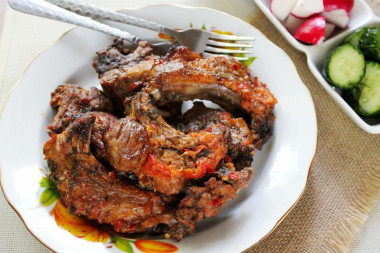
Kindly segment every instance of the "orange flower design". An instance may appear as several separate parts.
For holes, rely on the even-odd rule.
[[[58,226],[68,231],[72,234],[78,237],[89,241],[106,243],[109,239],[110,235],[106,232],[100,230],[92,225],[86,220],[82,218],[75,215],[71,215],[60,199],[56,203],[53,209],[54,218]]]

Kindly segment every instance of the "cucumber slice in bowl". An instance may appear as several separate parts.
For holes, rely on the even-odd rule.
[[[368,27],[364,27],[364,28],[357,29],[356,31],[346,38],[343,42],[343,44],[350,44],[358,48],[359,48],[359,43],[360,39],[364,33],[368,30]]]
[[[376,62],[367,61],[366,72],[364,77],[360,85],[360,93],[358,101],[359,106],[358,111],[362,116],[375,116],[380,114],[380,64]]]
[[[364,32],[360,38],[359,43],[360,48],[367,60],[380,61],[380,29],[372,27],[370,28],[369,28]]]
[[[344,90],[351,89],[358,85],[361,81],[364,76],[366,67],[366,62],[363,54],[358,48],[353,46],[349,44],[344,44],[331,52],[329,56],[325,61],[322,73],[328,82],[333,85],[339,88]]]

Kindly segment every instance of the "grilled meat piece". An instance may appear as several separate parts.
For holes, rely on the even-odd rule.
[[[184,46],[178,46],[180,47],[173,48],[167,52],[167,54],[163,57],[163,61],[178,61],[184,63],[191,61],[202,59],[202,55],[193,51],[189,48]]]
[[[49,178],[55,181],[62,198],[65,204],[72,214],[84,216],[101,224],[110,224],[116,232],[125,233],[148,232],[156,231],[165,233],[165,237],[180,241],[184,235],[195,233],[195,223],[205,218],[215,216],[228,201],[236,197],[238,189],[213,177],[207,180],[203,186],[190,186],[185,188],[182,199],[177,196],[166,196],[152,191],[141,189],[131,181],[119,179],[114,172],[109,170],[100,163],[96,159],[91,153],[90,144],[97,115],[88,114],[75,120],[60,134],[52,134],[49,140],[44,144],[44,153],[48,161],[50,172]]]
[[[253,169],[250,167],[253,159],[254,150],[253,139],[251,132],[246,123],[242,118],[235,118],[229,113],[220,109],[214,109],[206,107],[202,102],[194,102],[193,107],[184,113],[177,121],[182,123],[179,125],[182,131],[186,133],[193,132],[198,132],[215,124],[220,123],[228,127],[230,133],[230,137],[228,140],[228,155],[219,163],[215,173],[217,177],[233,186],[235,190],[247,187],[248,183],[253,175]]]
[[[113,176],[113,172],[109,172],[91,153],[90,144],[93,126],[95,122],[95,116],[87,115],[76,120],[65,130],[60,134],[52,134],[50,139],[46,143],[44,147],[44,153],[48,161],[50,172],[50,178],[56,182],[58,189],[65,204],[73,214],[84,216],[92,220],[112,225],[117,232],[133,233],[134,232],[142,232],[159,224],[160,222],[167,223],[171,218],[171,214],[165,215],[170,206],[171,199],[167,197],[162,197],[158,194],[151,191],[142,190],[131,182],[119,180]]]
[[[239,190],[247,186],[253,175],[253,170],[250,166],[255,146],[260,148],[270,135],[274,119],[273,111],[276,100],[267,88],[255,78],[251,78],[248,70],[232,58],[216,57],[207,59],[185,47],[170,50],[164,58],[153,55],[149,43],[141,42],[135,51],[124,50],[122,40],[115,40],[114,44],[98,54],[98,60],[93,65],[99,75],[103,89],[115,103],[116,111],[110,99],[95,88],[87,91],[75,85],[66,84],[59,87],[52,94],[51,106],[58,112],[49,128],[50,139],[45,143],[44,153],[48,162],[50,179],[55,181],[62,198],[71,213],[82,216],[113,228],[116,232],[125,233],[147,232],[162,233],[167,237],[179,241],[187,234],[195,234],[195,223],[205,218],[215,216],[228,201],[234,198]],[[178,117],[182,100],[191,100],[196,98],[212,100],[228,111],[206,108],[202,103],[196,102],[193,108]],[[114,115],[123,110],[127,117],[119,119]],[[168,114],[171,118],[171,125],[166,122]]]
[[[87,113],[87,112],[98,111],[114,113],[114,107],[112,101],[107,97],[99,90],[95,88],[91,88],[90,90],[86,90],[82,88],[77,85],[71,84],[64,84],[57,87],[55,91],[51,94],[52,96],[50,103],[51,107],[57,111],[57,112],[52,122],[48,127],[48,133],[59,133],[63,131],[69,124],[77,118]]]
[[[148,142],[148,136],[143,126],[137,122],[134,118],[130,117],[121,118],[113,127],[112,126],[106,134],[104,139],[107,152],[107,159],[110,164],[119,171],[131,172],[136,173],[140,170],[141,166],[145,164],[147,157],[150,151],[150,146]]]
[[[92,150],[97,160],[104,162],[108,162],[108,158],[105,141],[105,135],[109,130],[114,128],[117,125],[118,121],[117,117],[112,114],[103,112],[91,112],[82,116],[90,116],[95,117],[94,125],[92,130],[91,141]]]
[[[99,59],[92,64],[99,75],[100,82],[105,93],[114,100],[119,109],[122,109],[122,104],[125,98],[134,94],[142,88],[143,83],[148,76],[152,67],[159,56],[152,55],[152,49],[149,43],[145,41],[139,42],[138,46],[134,51],[123,49],[123,40],[117,38],[114,43],[105,50],[97,53]]]
[[[227,201],[231,200],[236,197],[237,191],[230,185],[218,180],[213,177],[204,183],[204,186],[192,186],[185,189],[185,197],[181,200],[175,213],[175,215],[177,222],[172,224],[168,229],[168,231],[165,235],[166,238],[173,238],[176,242],[182,239],[185,234],[195,234],[195,223],[209,217],[215,216],[221,211],[222,207],[226,205]]]
[[[131,108],[129,110],[144,127],[148,135],[149,143],[151,147],[151,152],[148,157],[147,163],[136,174],[141,185],[169,195],[181,192],[190,179],[198,179],[203,177],[208,173],[214,172],[220,160],[226,156],[227,150],[228,129],[224,126],[220,124],[216,124],[206,129],[200,131],[187,134],[173,128],[158,114],[157,109],[153,106],[151,97],[147,93],[139,92],[126,106]]]
[[[250,127],[254,134],[254,143],[257,148],[261,148],[262,144],[272,135],[272,127],[275,117],[273,113],[274,106],[277,101],[266,85],[251,77],[248,69],[244,67],[241,63],[230,57],[212,57],[205,59],[198,57],[189,57],[189,49],[178,47],[166,57],[153,67],[149,77],[150,81],[146,90],[150,93],[155,92],[158,105],[167,103],[169,101],[176,101],[191,100],[196,98],[211,100],[230,112],[235,115],[242,115],[249,119],[250,123]]]
[[[152,55],[153,50],[151,47],[149,42],[143,41],[139,42],[138,46],[135,50],[124,49],[124,40],[120,38],[116,38],[112,44],[106,49],[97,53],[98,57],[97,61],[93,63],[93,66],[99,75],[100,76],[108,71],[113,69],[117,69],[124,66],[132,66],[141,61],[145,59],[145,57]]]
[[[239,170],[245,167],[249,167],[252,163],[254,151],[253,138],[252,134],[247,124],[243,118],[236,118],[226,111],[219,109],[212,109],[207,107],[201,102],[195,102],[192,108],[187,111],[178,119],[180,130],[185,133],[198,132],[218,123],[222,124],[227,127],[230,133],[230,137],[228,140],[228,156],[234,164],[237,170]]]
[[[224,161],[219,164],[214,176],[215,176],[226,183],[231,185],[236,191],[238,191],[243,188],[247,187],[254,174],[253,168],[249,167],[244,167],[243,169],[237,170],[234,167],[236,164],[230,162]]]

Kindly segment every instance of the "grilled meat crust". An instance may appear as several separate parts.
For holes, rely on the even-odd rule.
[[[55,91],[51,95],[51,99],[50,104],[53,109],[57,111],[57,112],[52,122],[48,127],[48,133],[60,133],[73,121],[77,118],[89,112],[93,111],[115,113],[114,107],[112,101],[99,90],[96,88],[91,88],[90,90],[86,90],[74,84],[64,84],[57,87]]]
[[[211,126],[219,123],[227,127],[230,135],[227,140],[228,150],[228,156],[234,164],[235,168],[239,170],[245,167],[249,167],[252,163],[254,151],[253,136],[246,122],[241,117],[237,118],[225,111],[220,109],[214,109],[206,107],[202,102],[194,102],[193,107],[184,113],[177,121],[182,123],[178,124],[181,131],[185,133],[198,132]]]
[[[273,111],[277,100],[265,85],[256,78],[252,78],[247,68],[241,63],[230,57],[212,57],[204,59],[200,57],[189,57],[189,48],[178,47],[166,57],[154,66],[151,71],[149,77],[149,83],[146,89],[149,93],[158,90],[160,95],[157,100],[158,104],[164,104],[170,101],[178,101],[198,99],[203,99],[210,100],[218,104],[225,109],[235,115],[245,116],[250,122],[250,127],[254,134],[254,143],[256,148],[260,148],[263,144],[272,134],[272,127],[275,117]],[[175,58],[170,56],[175,54]]]
[[[141,89],[143,83],[148,76],[155,62],[159,57],[155,55],[152,55],[153,50],[148,42],[144,41],[139,42],[138,47],[132,51],[123,48],[123,40],[117,38],[114,43],[105,50],[98,52],[98,60],[92,64],[99,75],[100,82],[104,92],[115,102],[117,108],[122,109],[122,105],[125,98],[134,94]]]
[[[145,163],[151,148],[148,142],[148,136],[143,126],[136,121],[135,118],[130,117],[126,117],[119,120],[117,124],[109,129],[104,137],[108,160],[109,164],[118,170],[118,171],[136,173]]]
[[[104,50],[97,53],[98,59],[93,64],[94,68],[100,77],[105,73],[110,70],[114,69],[118,69],[122,67],[132,66],[139,62],[143,60],[147,57],[152,55],[153,50],[151,47],[149,42],[143,41],[139,42],[138,47],[133,50],[125,49],[123,39],[117,38],[111,45]]]
[[[44,153],[48,161],[50,170],[50,178],[56,182],[63,201],[73,214],[86,216],[87,218],[103,223],[111,224],[117,232],[137,232],[142,231],[158,224],[157,222],[152,222],[151,217],[155,217],[163,214],[167,209],[167,201],[152,191],[146,191],[129,182],[119,180],[91,154],[90,144],[93,126],[96,118],[90,115],[78,119],[71,124],[67,129],[60,134],[52,134],[51,139],[44,145]]]
[[[116,232],[125,233],[147,232],[158,231],[164,233],[167,238],[172,238],[177,241],[181,240],[185,234],[195,234],[195,223],[205,218],[215,216],[228,201],[236,197],[237,188],[223,181],[219,181],[212,177],[206,181],[203,186],[187,186],[181,195],[171,196],[166,196],[159,193],[141,188],[133,182],[116,177],[114,172],[109,170],[92,155],[90,145],[96,116],[89,114],[76,120],[60,134],[52,134],[50,139],[44,144],[44,152],[50,168],[50,179],[55,181],[62,198],[65,204],[72,214],[84,216],[101,224],[110,224]]]
[[[141,171],[137,171],[136,174],[141,185],[168,195],[181,193],[190,179],[196,179],[204,177],[206,174],[214,172],[220,160],[226,156],[227,152],[227,145],[226,140],[229,133],[227,128],[220,124],[215,124],[208,129],[186,134],[172,127],[158,114],[157,110],[152,103],[153,99],[146,92],[140,92],[132,99],[131,103],[132,113],[145,129],[151,149],[147,163],[142,167]]]
[[[120,233],[160,233],[179,242],[186,234],[195,234],[195,224],[202,219],[217,215],[226,203],[236,197],[240,189],[247,187],[253,175],[253,170],[250,166],[255,148],[260,148],[271,135],[274,118],[273,110],[277,101],[266,85],[251,77],[249,72],[243,65],[231,58],[219,57],[203,59],[201,55],[185,47],[176,47],[162,57],[153,55],[149,42],[140,42],[136,50],[124,50],[122,39],[116,39],[114,43],[105,50],[98,53],[98,59],[93,65],[98,74],[104,93],[94,88],[88,91],[71,84],[60,85],[52,94],[51,105],[58,112],[48,128],[50,138],[44,145],[44,154],[48,162],[50,179],[56,182],[63,201],[71,213],[93,220]],[[192,109],[180,116],[182,100],[209,99],[224,109],[211,109],[196,101]]]

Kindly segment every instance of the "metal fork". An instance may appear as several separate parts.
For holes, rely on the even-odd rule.
[[[83,16],[119,22],[141,27],[171,36],[181,45],[184,45],[190,48],[194,51],[201,53],[206,57],[215,55],[216,54],[248,54],[251,52],[243,49],[244,48],[251,48],[252,45],[245,43],[236,43],[230,41],[252,41],[256,38],[239,36],[219,34],[199,29],[189,29],[180,31],[171,29],[161,24],[109,10],[78,0],[46,0],[46,1],[58,6],[76,13]],[[234,57],[240,60],[247,60],[247,57]]]
[[[244,40],[253,40],[255,38],[217,34],[199,29],[190,29],[182,31],[176,31],[159,24],[123,14],[111,11],[78,1],[68,0],[48,0],[49,2],[41,0],[8,0],[10,6],[16,10],[29,14],[65,22],[81,26],[122,38],[136,44],[141,40],[138,37],[129,33],[84,17],[82,15],[130,24],[149,29],[166,34],[175,38],[177,43],[190,47],[194,51],[201,53],[206,57],[223,54],[247,54],[251,52],[244,50],[237,48],[243,48],[252,47],[252,45],[218,41],[216,40],[225,40],[229,41]],[[167,43],[152,44],[153,47],[166,51],[171,46]],[[238,60],[247,60],[247,57],[234,57]],[[231,47],[235,49],[228,49],[225,47]],[[72,12],[80,14],[78,15]]]

